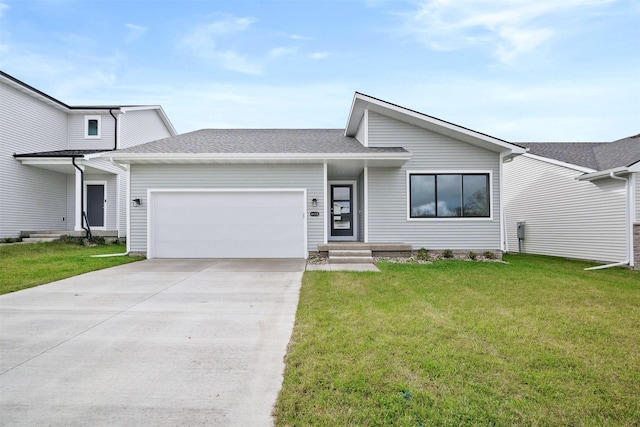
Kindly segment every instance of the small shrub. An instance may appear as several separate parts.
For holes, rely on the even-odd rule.
[[[483,253],[483,256],[487,259],[492,259],[490,260],[496,259],[496,255],[491,251],[487,251]]]
[[[425,261],[429,261],[430,257],[429,252],[429,250],[425,248],[421,248],[416,252],[416,256],[415,256],[417,260]]]
[[[474,261],[477,260],[478,255],[475,252],[471,251],[468,255],[470,259]]]
[[[449,249],[445,249],[442,253],[442,257],[446,259],[450,259],[455,257],[454,256],[453,251]]]

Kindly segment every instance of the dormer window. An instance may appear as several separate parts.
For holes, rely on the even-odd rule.
[[[93,115],[91,116],[85,116],[85,139],[101,139],[101,116],[97,115]]]

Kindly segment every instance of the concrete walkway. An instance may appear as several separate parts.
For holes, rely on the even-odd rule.
[[[112,425],[163,426],[194,425],[267,426],[272,424],[271,412],[282,382],[283,360],[293,327],[305,260],[147,260],[83,275],[0,297],[0,421],[1,425],[94,426]]]

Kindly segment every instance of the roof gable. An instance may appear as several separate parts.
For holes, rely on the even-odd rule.
[[[162,107],[158,105],[105,105],[83,106],[71,106],[39,90],[0,70],[0,81],[17,90],[38,99],[46,104],[68,113],[75,113],[80,114],[84,113],[95,114],[102,111],[106,113],[115,110],[122,112],[137,110],[156,110],[162,121],[172,135],[176,135],[177,133]]]
[[[510,152],[514,154],[522,154],[526,152],[525,148],[515,144],[439,119],[371,96],[356,92],[352,104],[345,131],[345,136],[355,136],[366,110],[374,111],[385,116],[442,134],[467,143],[475,145],[494,152]]]

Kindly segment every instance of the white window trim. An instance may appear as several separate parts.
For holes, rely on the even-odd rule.
[[[329,199],[326,199],[329,212],[327,216],[328,239],[332,242],[358,241],[358,191],[357,180],[332,180],[327,182],[326,187]],[[331,185],[352,185],[352,191],[353,205],[351,209],[355,213],[352,215],[353,227],[353,236],[331,236],[331,222],[334,216],[330,214],[331,204],[331,195],[330,191]]]
[[[493,221],[494,217],[494,211],[493,188],[494,187],[493,174],[493,170],[457,170],[406,170],[406,217],[408,222],[451,222],[484,221]],[[412,218],[410,214],[411,205],[410,184],[410,176],[416,174],[489,174],[489,207],[490,217],[439,217],[417,218]]]
[[[85,116],[84,117],[84,138],[87,139],[101,139],[101,116],[99,115],[87,115]],[[96,135],[89,135],[89,121],[92,120],[97,120],[98,128],[98,134]]]

